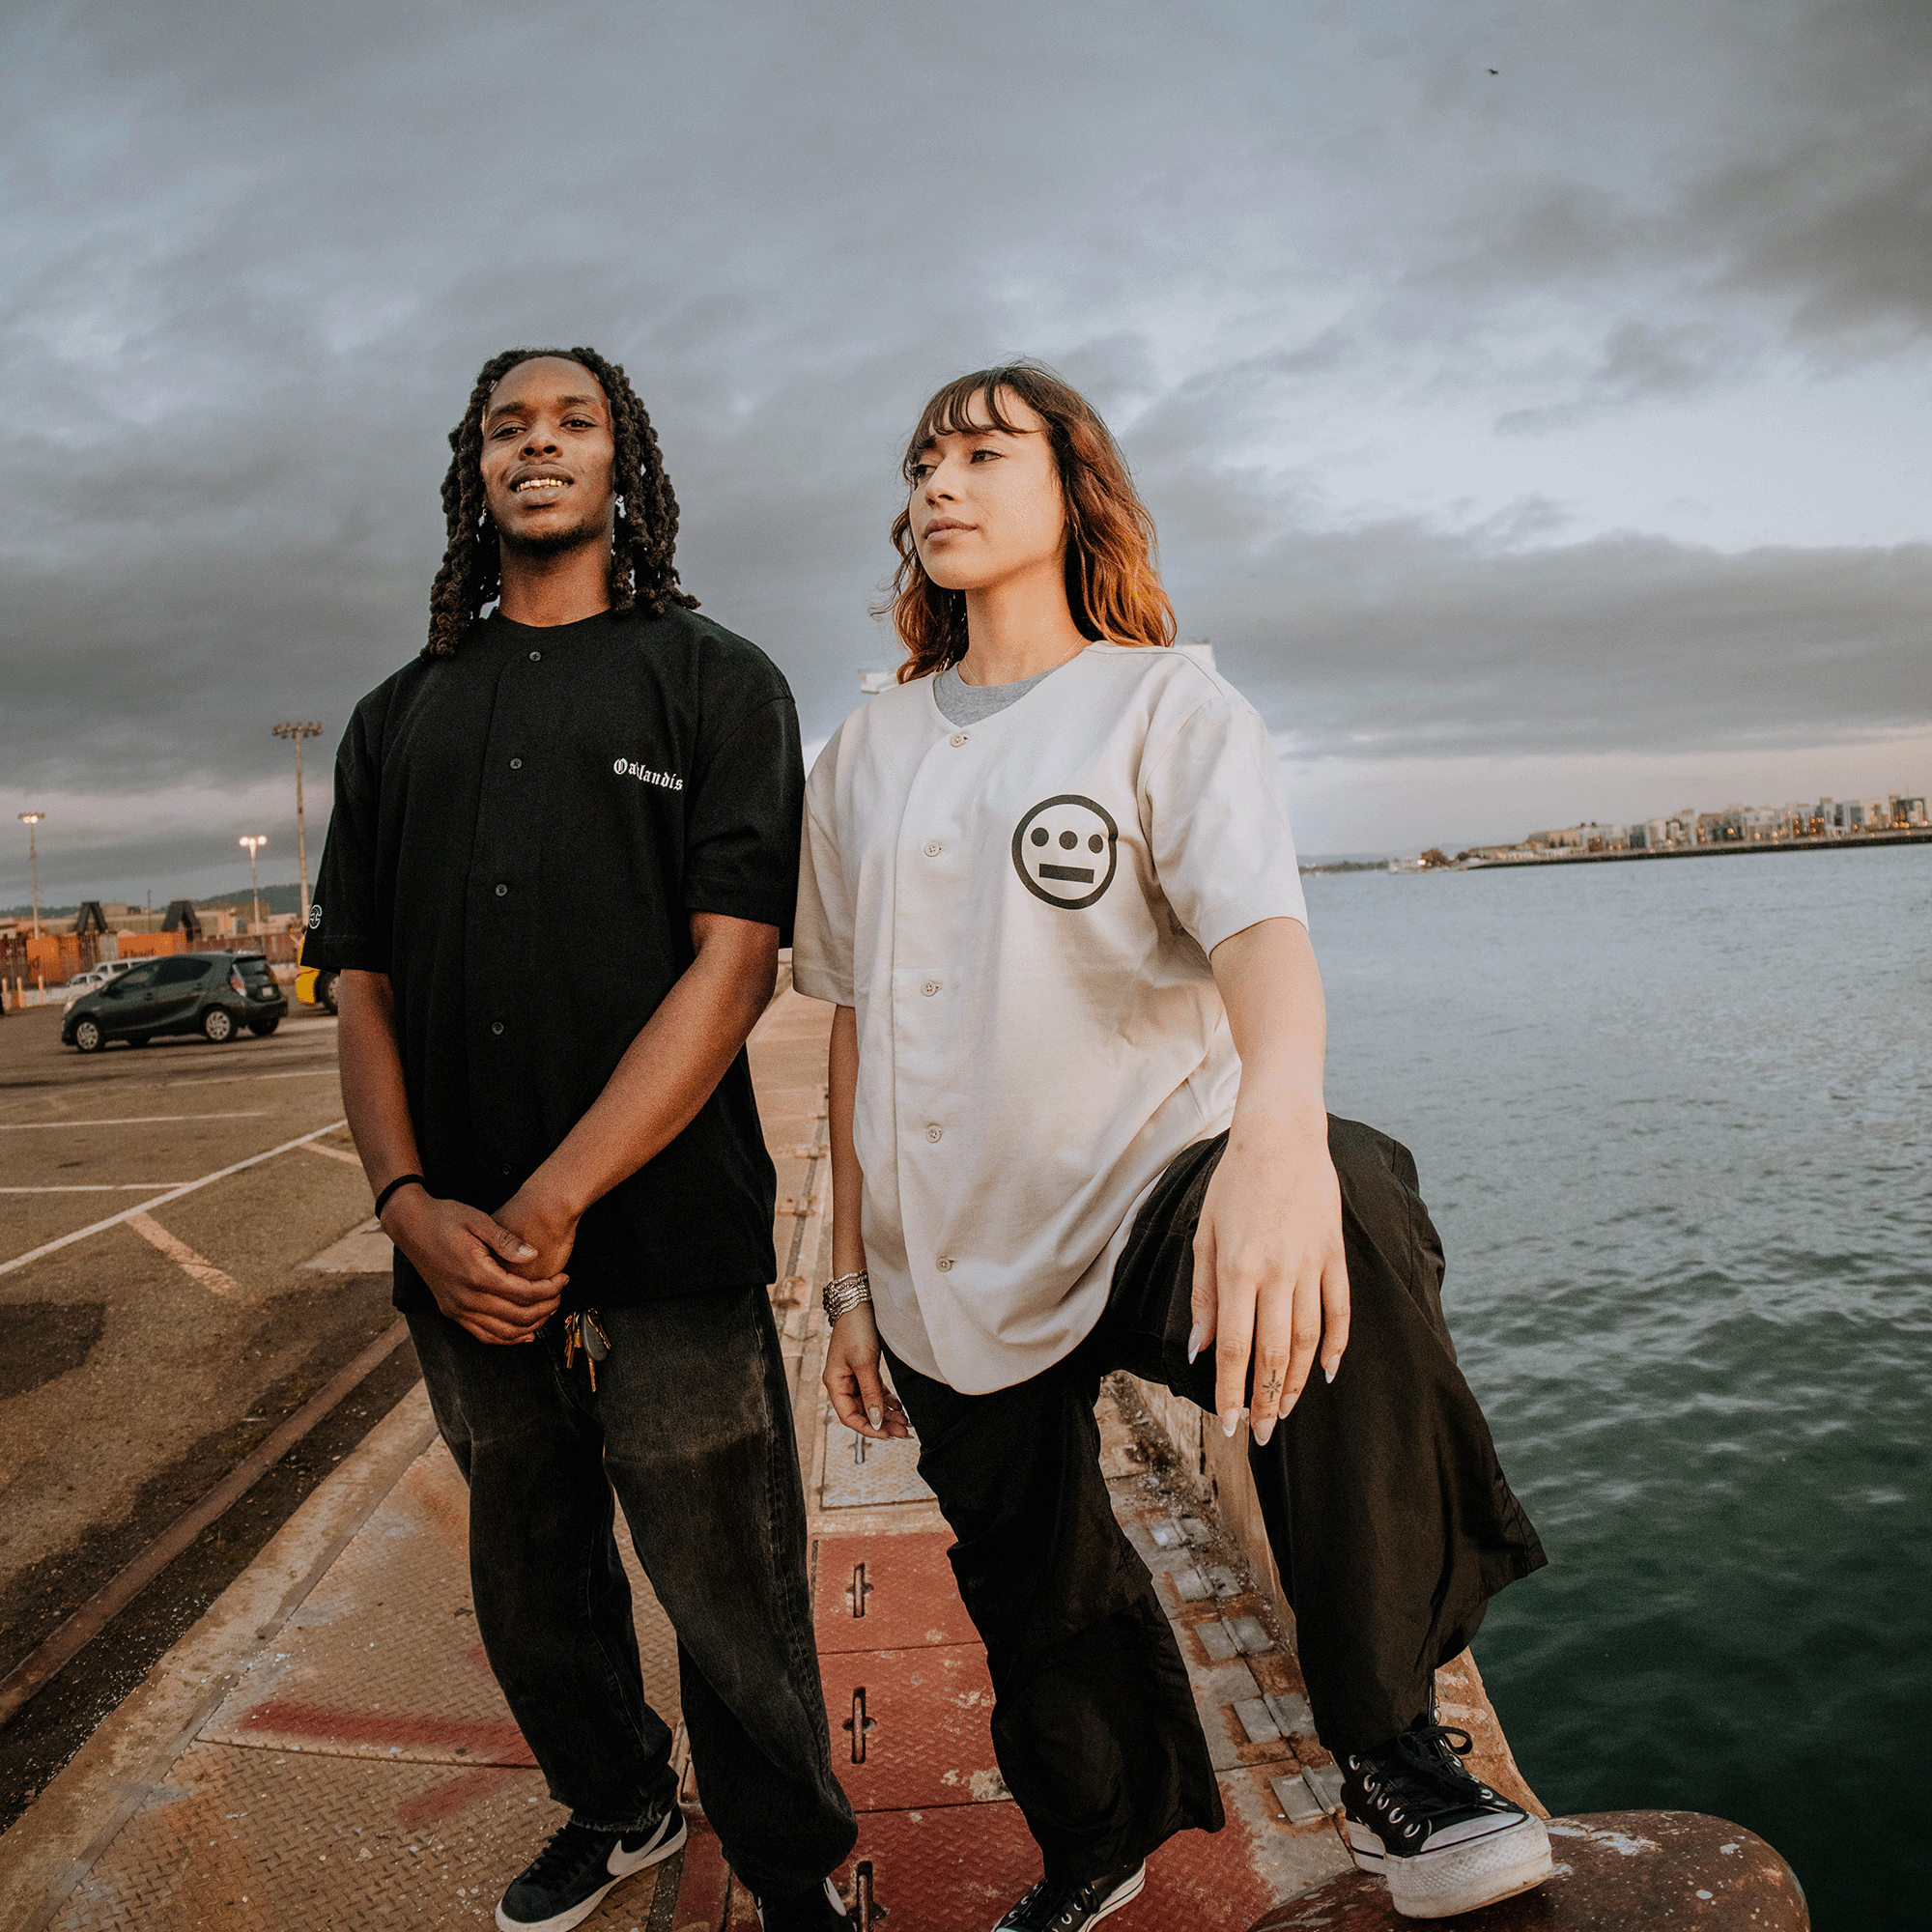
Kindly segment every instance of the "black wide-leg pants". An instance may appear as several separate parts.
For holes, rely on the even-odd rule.
[[[554,1797],[584,1825],[629,1831],[670,1788],[671,1730],[645,1699],[629,1586],[614,1539],[614,1507],[621,1502],[639,1560],[676,1633],[681,1702],[707,1814],[734,1869],[754,1892],[810,1889],[842,1861],[856,1840],[856,1820],[834,1772],[813,1635],[807,1567],[807,1522],[781,1343],[763,1285],[601,1310],[611,1347],[592,1380],[584,1357],[568,1366],[556,1319],[529,1345],[482,1344],[434,1309],[408,1315],[439,1428],[469,1487],[469,1559],[474,1605],[491,1667]]]
[[[999,1765],[1056,1879],[1086,1880],[1132,1862],[1183,1828],[1219,1829],[1222,1807],[1181,1658],[1149,1574],[1116,1522],[1098,1463],[1097,1392],[1102,1375],[1122,1368],[1214,1411],[1215,1350],[1187,1363],[1193,1238],[1225,1135],[1188,1149],[1170,1165],[1137,1217],[1102,1319],[1080,1349],[1041,1376],[987,1395],[965,1396],[890,1357],[895,1385],[920,1436],[920,1469],[958,1539],[951,1556],[962,1598],[985,1644],[997,1700],[991,1727]],[[1366,1125],[1330,1117],[1329,1143],[1339,1179],[1352,1314],[1350,1344],[1333,1385],[1317,1370],[1266,1446],[1250,1446],[1250,1462],[1274,1557],[1296,1619],[1297,1652],[1320,1736],[1339,1755],[1384,1744],[1429,1708],[1432,1671],[1465,1649],[1492,1594],[1547,1561],[1533,1527],[1504,1479],[1486,1422],[1458,1367],[1439,1301],[1444,1257],[1406,1149]]]

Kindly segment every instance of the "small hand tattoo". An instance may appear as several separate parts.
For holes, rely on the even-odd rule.
[[[1264,1390],[1265,1399],[1272,1402],[1278,1394],[1281,1386],[1281,1378],[1279,1372],[1270,1372]]]

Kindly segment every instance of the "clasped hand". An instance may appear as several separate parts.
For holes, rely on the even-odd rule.
[[[434,1197],[418,1185],[393,1195],[381,1217],[385,1231],[421,1275],[442,1313],[478,1340],[498,1346],[530,1342],[555,1310],[569,1276],[562,1271],[574,1244],[576,1222],[519,1193],[493,1216],[457,1200]]]

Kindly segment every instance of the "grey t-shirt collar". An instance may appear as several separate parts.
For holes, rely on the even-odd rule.
[[[960,676],[956,663],[938,673],[933,689],[934,701],[948,721],[958,726],[977,723],[1011,705],[1061,667],[1057,665],[1022,680],[991,686],[969,684]]]

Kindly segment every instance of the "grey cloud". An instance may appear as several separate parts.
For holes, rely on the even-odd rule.
[[[15,272],[0,298],[0,371],[14,411],[0,484],[6,673],[0,753],[14,781],[126,791],[281,772],[269,723],[300,712],[339,726],[355,697],[413,652],[442,535],[436,492],[471,370],[510,341],[589,340],[627,364],[654,411],[685,510],[680,562],[709,612],[774,650],[816,735],[848,708],[854,668],[889,654],[865,607],[885,567],[900,437],[934,383],[1019,349],[1048,355],[1117,418],[1156,511],[1185,629],[1212,634],[1277,724],[1323,745],[1626,745],[1857,729],[1925,710],[1904,664],[1928,602],[1923,554],[1783,551],[1732,558],[1643,537],[1570,542],[1549,504],[1470,530],[1351,510],[1293,454],[1305,412],[1460,388],[1512,427],[1554,435],[1585,416],[1722,384],[1791,343],[1888,355],[1926,318],[1923,7],[1690,4],[1294,9],[1264,4],[985,5],[964,21],[939,9],[732,4],[519,10],[497,3],[257,10],[162,3],[26,8],[0,30],[0,146],[14,182],[0,226]]]

